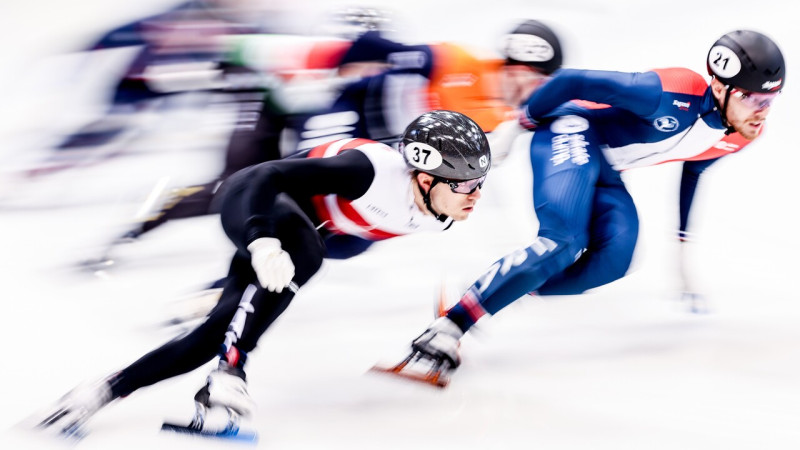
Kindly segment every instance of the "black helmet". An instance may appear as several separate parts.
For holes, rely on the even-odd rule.
[[[782,89],[785,81],[785,64],[783,56],[777,45],[769,38],[758,32],[746,30],[738,30],[726,34],[718,39],[713,45],[708,53],[707,64],[708,72],[726,85],[760,93],[775,92]]]
[[[387,15],[385,11],[370,7],[352,6],[330,12],[328,21],[331,23],[326,26],[324,32],[350,40],[354,40],[363,34],[370,31],[387,31],[391,20]]]
[[[548,75],[561,67],[563,57],[560,43],[555,33],[547,25],[535,20],[525,20],[505,36],[502,52],[506,59],[506,64],[513,65],[525,65],[536,69]]]
[[[410,123],[403,134],[400,149],[407,163],[414,168],[437,177],[452,180],[469,180],[482,177],[489,171],[491,164],[491,157],[488,140],[480,127],[472,120],[461,113],[445,110],[437,110],[423,114]]]

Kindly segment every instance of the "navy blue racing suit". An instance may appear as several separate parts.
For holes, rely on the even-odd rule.
[[[534,206],[540,225],[538,236],[530,246],[517,250],[494,263],[487,272],[470,287],[459,302],[448,313],[448,317],[466,331],[483,315],[495,313],[527,293],[575,295],[623,277],[631,262],[638,234],[638,219],[635,206],[620,177],[621,170],[673,161],[685,161],[681,189],[681,232],[685,233],[692,200],[700,173],[717,158],[741,149],[750,142],[738,133],[727,132],[708,84],[700,75],[687,69],[674,68],[632,73],[563,69],[531,96],[525,105],[523,121],[537,126],[530,147]]]

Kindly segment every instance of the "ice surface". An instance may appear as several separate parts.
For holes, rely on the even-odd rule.
[[[469,281],[496,259],[530,240],[535,230],[522,151],[492,171],[474,217],[445,234],[412,236],[382,243],[361,257],[328,263],[260,342],[248,365],[251,392],[259,406],[254,424],[264,449],[755,449],[792,449],[800,447],[800,299],[796,287],[798,265],[797,168],[792,61],[800,61],[800,39],[786,1],[760,4],[735,0],[723,3],[608,1],[539,2],[504,0],[480,6],[455,1],[427,2],[412,0],[399,11],[404,29],[424,40],[458,40],[488,47],[516,18],[539,18],[553,23],[563,37],[569,66],[618,70],[645,70],[652,67],[685,66],[703,73],[706,48],[718,36],[734,28],[753,28],[770,34],[781,45],[789,64],[789,87],[774,105],[767,132],[752,148],[718,163],[705,175],[694,214],[693,270],[710,303],[710,314],[689,314],[676,298],[677,167],[665,165],[624,174],[639,207],[643,230],[633,272],[622,280],[579,297],[520,300],[484,324],[463,342],[463,365],[443,392],[365,373],[374,362],[392,362],[430,321],[434,294],[442,278]],[[219,169],[224,132],[210,125],[191,140],[179,130],[197,117],[177,112],[156,139],[138,143],[133,154],[33,184],[6,183],[0,218],[0,268],[4,306],[0,326],[6,350],[0,385],[0,448],[54,448],[51,442],[21,431],[13,426],[81,381],[104,376],[173,336],[156,327],[173,300],[224,274],[231,249],[214,217],[177,221],[118,251],[119,266],[98,275],[75,270],[75,262],[94,255],[123,228],[155,182],[167,175],[173,185],[205,181]],[[43,76],[43,69],[75,64],[63,51],[145,8],[155,12],[164,1],[131,3],[82,1],[46,3],[47,15],[35,15],[40,2],[5,4],[0,15],[20,17],[3,38],[4,79],[0,153],[5,161],[25,159],[15,149],[35,150],[43,138],[34,119],[96,113],[101,96],[90,89],[65,93],[62,79]],[[203,383],[208,367],[140,391],[97,415],[79,448],[223,448],[236,444],[200,441],[158,432],[162,419],[190,418],[194,391]],[[59,92],[64,95],[46,98],[6,81],[15,78],[27,88],[36,81],[50,80],[41,94]],[[83,100],[73,109],[64,106],[76,95]],[[11,45],[29,45],[28,53]]]

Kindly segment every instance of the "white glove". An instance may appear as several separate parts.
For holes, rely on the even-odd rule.
[[[282,249],[280,241],[275,238],[258,238],[249,244],[247,247],[251,254],[251,264],[255,271],[260,284],[265,288],[271,291],[280,293],[284,287],[288,286],[295,274],[295,268],[289,254]]]

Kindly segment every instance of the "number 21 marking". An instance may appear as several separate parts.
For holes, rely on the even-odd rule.
[[[727,63],[728,65],[729,58],[722,58],[722,53],[717,53],[717,56],[713,63],[717,66],[721,66],[720,62],[722,61],[722,68],[723,70],[727,68]]]

